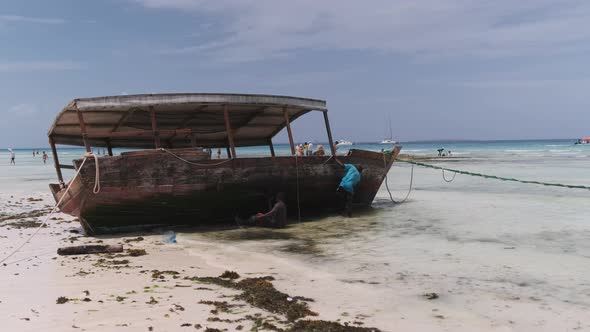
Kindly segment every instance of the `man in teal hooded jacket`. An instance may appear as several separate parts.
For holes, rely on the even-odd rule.
[[[352,205],[354,196],[354,192],[356,187],[360,181],[363,168],[360,165],[344,164],[336,158],[334,158],[339,165],[345,169],[345,174],[341,181],[337,190],[342,196],[342,203],[343,207],[342,211],[346,216],[351,217],[352,215]]]

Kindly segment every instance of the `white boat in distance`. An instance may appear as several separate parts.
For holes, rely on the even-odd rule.
[[[380,144],[396,144],[399,143],[395,140],[393,140],[391,121],[391,117],[389,117],[389,137],[382,140]]]
[[[353,142],[345,140],[339,140],[335,142],[336,146],[349,146],[353,145]]]

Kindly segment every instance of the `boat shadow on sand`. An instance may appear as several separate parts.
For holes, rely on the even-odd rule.
[[[264,245],[269,245],[282,252],[292,254],[306,255],[317,258],[325,257],[326,253],[321,246],[335,239],[341,241],[362,236],[363,232],[376,231],[380,224],[374,221],[381,212],[381,208],[364,207],[355,210],[355,216],[349,218],[328,213],[317,215],[313,217],[302,217],[300,221],[296,218],[290,218],[286,227],[277,229],[252,226],[244,226],[237,223],[227,223],[195,226],[174,226],[160,227],[149,230],[99,235],[92,236],[98,240],[114,240],[118,242],[123,242],[129,238],[147,236],[160,236],[163,243],[175,241],[183,242],[187,239],[197,238],[201,240],[231,243],[248,242],[256,241]],[[80,233],[84,232],[80,229]]]

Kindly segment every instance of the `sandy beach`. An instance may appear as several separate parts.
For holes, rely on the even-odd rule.
[[[164,232],[85,238],[79,225],[72,217],[56,214],[31,242],[1,266],[0,312],[6,330],[17,331],[116,331],[237,330],[254,331],[277,330],[298,331],[295,321],[320,320],[344,326],[393,331],[589,331],[590,285],[586,279],[590,264],[590,230],[586,224],[590,211],[587,191],[516,184],[458,175],[452,183],[443,182],[440,172],[415,167],[414,189],[408,202],[393,205],[383,185],[371,210],[357,213],[353,218],[331,217],[308,219],[280,230],[245,228],[229,225],[219,228],[176,232],[177,243],[167,243]],[[44,186],[44,180],[17,186],[1,193],[0,236],[2,258],[29,236],[54,203]],[[437,163],[451,167],[525,178],[536,178],[567,183],[590,183],[590,176],[585,174],[585,159],[565,162],[558,158],[541,163],[512,157],[481,160],[459,160]],[[57,256],[58,247],[95,243],[124,245],[124,253],[72,256]],[[389,184],[396,198],[405,196],[411,166],[400,163],[389,172]],[[275,303],[261,301],[252,281],[283,300]],[[221,276],[226,271],[235,271],[239,279],[207,278]],[[144,249],[145,255],[131,257],[129,249]]]

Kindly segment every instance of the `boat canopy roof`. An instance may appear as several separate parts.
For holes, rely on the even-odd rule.
[[[162,147],[191,147],[193,140],[197,146],[208,147],[223,147],[229,145],[226,124],[224,115],[226,109],[232,132],[235,146],[245,146],[268,145],[271,139],[286,126],[285,112],[291,122],[311,110],[327,111],[326,102],[322,100],[284,96],[240,94],[187,93],[189,94],[154,94],[128,95],[75,99],[68,104],[57,116],[48,134],[55,144],[84,146],[82,131],[85,127],[87,141],[93,147],[154,148],[154,136],[159,137]]]

